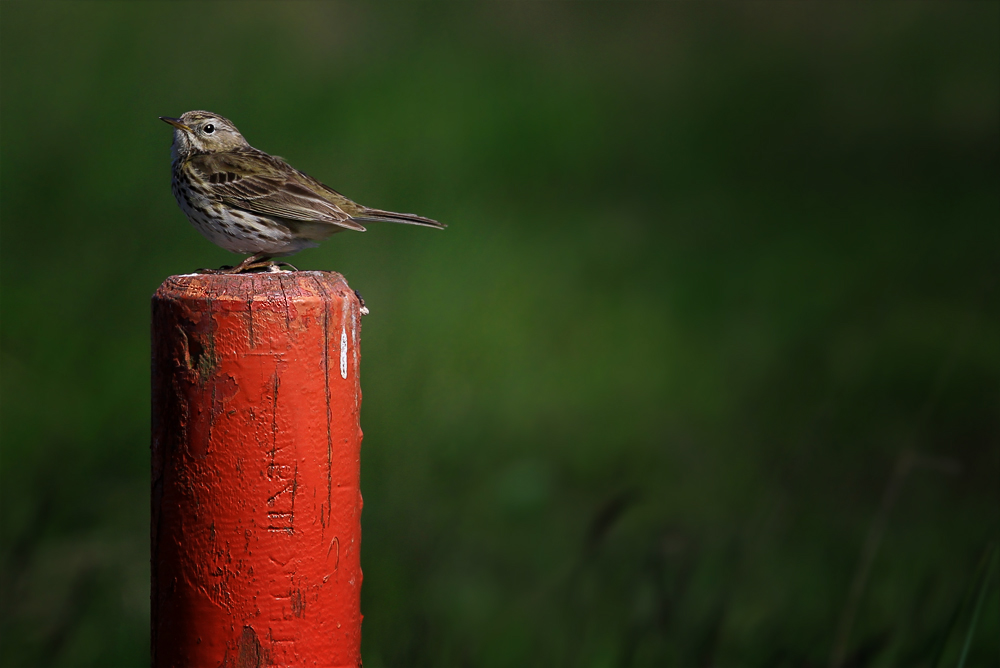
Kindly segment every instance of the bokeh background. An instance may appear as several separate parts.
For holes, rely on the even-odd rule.
[[[169,130],[156,117],[205,108],[230,117],[255,146],[280,155],[363,204],[431,216],[451,225],[444,233],[389,224],[339,236],[293,259],[300,268],[340,270],[371,305],[363,335],[364,657],[366,666],[955,666],[968,639],[967,665],[1000,665],[1000,573],[996,567],[1000,490],[1000,5],[994,2],[643,4],[603,3],[3,3],[0,7],[0,271],[2,382],[0,661],[4,666],[141,666],[148,663],[149,297],[166,276],[240,259],[207,243],[183,218],[169,191]]]

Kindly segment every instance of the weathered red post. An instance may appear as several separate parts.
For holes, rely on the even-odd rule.
[[[262,668],[266,666],[330,666],[355,668],[360,665],[360,468],[359,301],[340,274],[324,272],[286,272],[261,274],[172,276],[166,280],[153,297],[152,340],[152,664],[154,668]]]

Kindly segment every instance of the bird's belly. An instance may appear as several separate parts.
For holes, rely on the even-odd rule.
[[[290,254],[314,244],[298,239],[291,229],[276,219],[229,207],[212,199],[200,191],[196,186],[182,187],[174,180],[173,191],[179,206],[193,226],[206,238],[213,243],[234,253],[249,254],[263,252],[273,256]]]

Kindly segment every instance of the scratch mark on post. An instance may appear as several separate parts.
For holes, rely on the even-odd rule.
[[[330,520],[332,497],[332,435],[331,430],[332,418],[331,399],[329,379],[329,307],[331,303],[329,295],[321,281],[316,277],[316,283],[324,298],[323,317],[323,338],[322,343],[323,349],[325,395],[327,418],[327,491],[326,518],[323,523],[324,529]],[[321,522],[325,519],[321,516]]]
[[[271,460],[271,466],[273,469],[277,448],[276,443],[278,430],[277,423],[277,409],[279,385],[279,377],[276,370],[273,379],[273,391],[272,414],[272,446],[270,454]]]
[[[293,524],[294,518],[292,512],[268,511],[267,514],[269,522],[267,529],[270,532],[278,532],[285,533],[290,535],[294,534],[294,528]]]
[[[255,287],[255,281],[251,278],[247,302],[248,324],[249,348],[252,350],[255,346],[255,339],[253,317],[253,310],[252,310],[254,299],[256,295]]]
[[[285,311],[286,331],[290,331],[291,329],[289,305],[290,306],[284,283],[284,277],[279,274],[278,276],[279,286],[283,296]]]
[[[291,503],[290,510],[287,514],[288,522],[287,532],[290,534],[294,533],[295,501],[298,486],[297,481],[298,464],[296,461],[295,470],[293,476],[293,481],[288,485],[286,485],[286,489],[291,488]]]
[[[330,554],[334,547],[337,547],[335,563],[333,569],[334,571],[338,570],[339,566],[339,539],[336,535],[331,542],[329,548],[328,547],[327,559],[329,558]]]
[[[353,303],[349,303],[352,329],[351,334],[351,340],[353,356],[353,361],[356,375],[358,374],[359,360],[359,348],[357,339],[358,331],[357,331],[360,324],[360,317],[355,311]],[[357,387],[361,387],[359,383]]]
[[[290,594],[291,609],[294,616],[300,618],[304,617],[305,605],[305,599],[301,590],[295,589]]]
[[[276,499],[282,494],[291,489],[293,490],[292,498],[294,499],[294,490],[295,482],[293,481],[288,483],[283,487],[272,495],[267,499],[267,505],[273,506]]]

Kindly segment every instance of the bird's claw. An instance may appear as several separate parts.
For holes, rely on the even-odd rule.
[[[267,261],[257,262],[246,265],[239,271],[233,273],[249,272],[274,273],[286,273],[299,270],[294,266],[287,262],[277,262],[269,260]],[[288,267],[291,269],[283,269],[280,267]]]
[[[242,264],[235,266],[225,265],[217,269],[202,268],[195,271],[196,273],[213,275],[226,274],[254,273],[282,273],[294,271],[298,271],[297,267],[287,262],[276,262],[268,260],[264,261]],[[287,267],[290,269],[283,269],[280,267]]]

